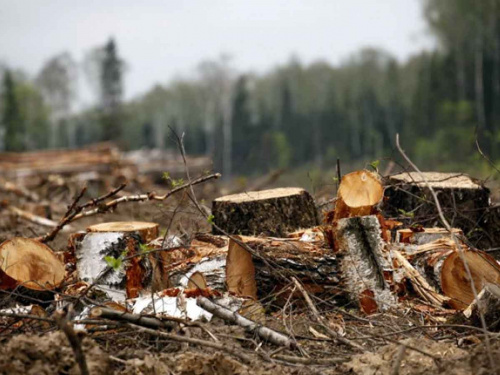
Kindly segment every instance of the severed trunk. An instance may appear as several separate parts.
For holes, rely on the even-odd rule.
[[[384,253],[385,244],[381,236],[381,228],[377,216],[367,216],[342,219],[338,221],[335,234],[338,248],[338,253],[342,255],[340,265],[343,282],[351,300],[359,305],[362,311],[369,314],[386,309],[395,304],[395,299],[386,280],[386,274],[390,274],[391,266],[386,260]]]
[[[264,234],[274,236],[284,237],[288,232],[292,232],[298,229],[312,227],[318,224],[317,212],[313,199],[308,192],[300,188],[280,188],[269,190],[250,192],[220,197],[214,200],[212,210],[214,226],[214,233],[218,232],[216,226],[229,234],[246,235],[257,235]]]
[[[143,257],[141,246],[158,236],[158,224],[145,222],[112,222],[93,225],[87,229],[88,233],[80,241],[76,242],[75,256],[76,262],[76,268],[79,278],[90,283],[96,283],[98,287],[106,292],[114,299],[135,298],[145,289],[151,287],[154,271],[159,271],[158,261],[154,257],[154,252]]]
[[[341,219],[350,217],[370,215],[374,213],[377,205],[379,204],[383,197],[384,192],[383,187],[376,175],[368,171],[362,170],[353,172],[343,176],[337,195],[334,217],[333,221],[336,222]]]

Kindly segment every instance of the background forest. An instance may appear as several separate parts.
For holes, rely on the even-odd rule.
[[[476,150],[476,136],[484,152],[494,161],[500,161],[500,7],[500,0],[425,0],[422,4],[429,31],[438,41],[436,50],[420,52],[402,64],[385,51],[374,48],[364,48],[336,66],[320,61],[306,65],[296,57],[264,74],[235,71],[228,56],[201,63],[191,77],[152,87],[146,94],[129,101],[123,100],[123,78],[127,71],[127,63],[120,58],[119,41],[111,39],[89,52],[83,62],[76,62],[67,52],[50,58],[34,78],[11,66],[0,66],[0,105],[1,149],[11,151],[60,147],[76,147],[100,141],[115,140],[125,149],[152,148],[175,148],[170,140],[168,126],[186,134],[185,140],[188,153],[213,156],[214,168],[227,176],[250,175],[278,168],[300,167],[313,168],[333,167],[336,159],[352,162],[394,157],[394,134],[399,133],[405,148],[424,169],[471,170],[477,175],[489,168]],[[75,82],[84,78],[92,88],[97,105],[83,110],[75,108],[74,99],[78,94]]]

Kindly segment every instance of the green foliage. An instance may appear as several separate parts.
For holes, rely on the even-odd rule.
[[[214,215],[209,215],[207,218],[207,222],[212,225],[214,224],[214,217],[215,219]]]
[[[117,270],[121,267],[123,263],[123,259],[121,256],[117,258],[110,256],[105,256],[104,259],[108,265],[108,266],[112,268],[116,271]]]
[[[414,217],[414,212],[408,212],[402,209],[398,209],[398,212],[402,214],[402,215],[406,217],[411,218],[413,219]]]

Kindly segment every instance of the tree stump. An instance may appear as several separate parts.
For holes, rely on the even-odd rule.
[[[92,283],[96,282],[99,288],[105,291],[114,299],[134,298],[139,296],[140,292],[153,284],[153,274],[156,273],[156,277],[161,279],[162,272],[153,252],[141,257],[141,245],[146,244],[158,236],[158,224],[145,222],[112,222],[94,225],[87,228],[87,233],[81,241],[77,242],[75,254],[77,271],[80,279]],[[105,273],[109,266],[113,268]],[[156,284],[154,290],[161,286]],[[157,284],[162,284],[158,280]]]
[[[39,292],[52,290],[58,287],[65,277],[65,266],[56,256],[48,246],[35,240],[27,238],[14,238],[3,242],[0,246],[0,289],[12,289],[20,287],[29,294],[32,291]]]
[[[343,176],[337,194],[337,200],[335,204],[334,223],[343,218],[371,215],[375,213],[376,206],[380,203],[384,195],[384,189],[378,178],[375,174],[365,170],[359,170]]]
[[[292,232],[298,229],[312,227],[318,225],[318,218],[314,201],[308,192],[300,188],[279,188],[269,190],[250,192],[220,197],[213,201],[212,211],[214,224],[229,234],[246,235],[250,236],[263,234],[273,236],[284,237],[288,232]],[[218,233],[217,229],[214,225],[213,232]]]
[[[474,231],[483,218],[484,212],[489,207],[489,190],[477,181],[464,174],[424,172],[423,175],[437,195],[444,215],[452,227],[460,228],[474,244],[477,236],[481,236],[480,231]],[[389,177],[386,182],[385,196],[386,198],[382,208],[385,217],[396,217],[400,220],[422,223],[427,228],[441,225],[434,199],[421,174],[414,172],[408,172]],[[470,231],[472,236],[468,236]]]
[[[338,221],[335,234],[339,252],[342,256],[340,266],[343,284],[348,292],[352,301],[358,303],[361,310],[368,314],[383,310],[395,304],[395,299],[385,278],[385,272],[393,268],[386,260],[383,253],[385,245],[381,237],[381,228],[377,217],[372,215],[342,219]]]

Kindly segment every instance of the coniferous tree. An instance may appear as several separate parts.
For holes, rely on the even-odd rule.
[[[111,38],[104,48],[102,58],[100,70],[101,117],[102,135],[102,140],[106,141],[120,138],[122,129],[123,113],[122,103],[123,95],[123,75],[124,65],[121,59],[119,58],[115,41]]]
[[[25,128],[19,104],[16,95],[16,91],[15,82],[11,72],[8,70],[4,73],[3,86],[3,110],[2,123],[5,132],[4,141],[4,148],[8,151],[23,151],[25,148]]]

